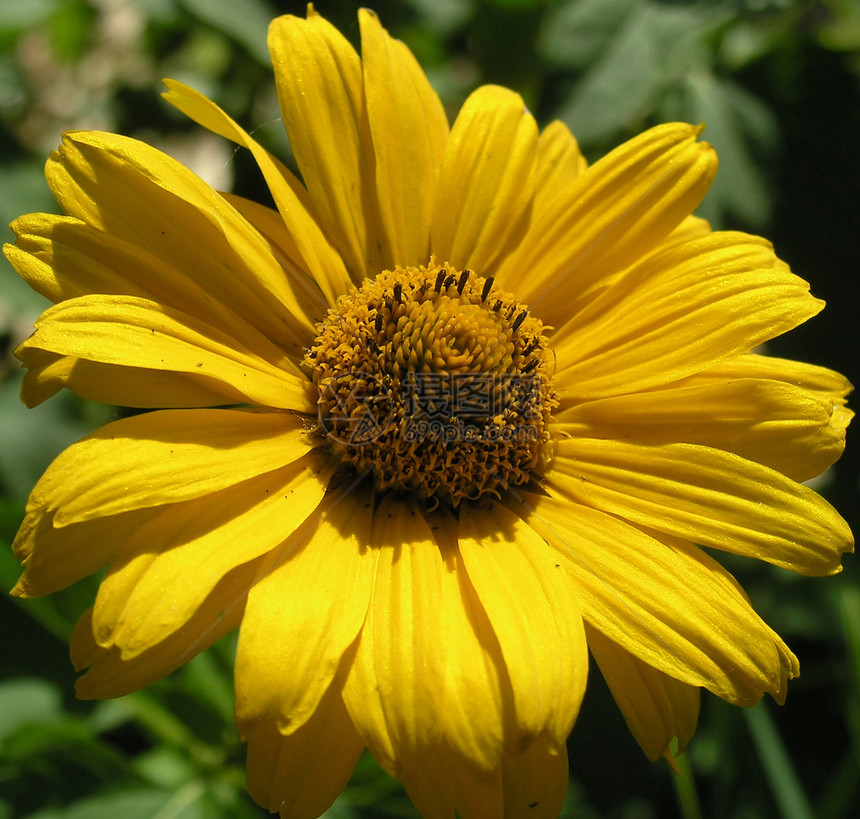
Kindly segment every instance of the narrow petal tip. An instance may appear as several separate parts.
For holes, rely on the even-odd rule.
[[[16,597],[22,599],[27,599],[35,596],[28,592],[23,576],[18,581],[14,587],[9,592],[10,596]]]

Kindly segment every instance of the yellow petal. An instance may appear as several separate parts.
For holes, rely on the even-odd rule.
[[[312,319],[304,316],[277,259],[261,236],[220,195],[180,163],[144,143],[126,137],[98,132],[67,132],[60,148],[47,162],[46,172],[52,191],[65,212],[118,239],[143,248],[170,267],[183,271],[194,280],[203,282],[209,298],[224,304],[272,341],[285,347],[301,347],[313,333]]]
[[[489,772],[477,770],[449,749],[439,748],[435,753],[426,755],[419,761],[408,760],[398,775],[410,799],[424,819],[492,819],[505,815],[501,768]]]
[[[688,384],[693,385],[706,384],[730,378],[751,378],[772,379],[800,388],[834,408],[827,433],[836,441],[829,446],[838,446],[844,432],[854,415],[853,411],[846,406],[847,397],[853,390],[853,386],[842,374],[826,368],[797,361],[756,354],[747,354],[719,364],[679,382],[679,386]]]
[[[797,662],[776,634],[756,615],[739,586],[721,566],[694,545],[664,536],[656,538],[610,515],[568,501],[523,494],[523,501],[528,510],[528,523],[544,536],[577,588],[586,622],[642,661],[672,677],[693,686],[702,686],[735,704],[754,704],[765,692],[784,698],[787,678],[798,676]]]
[[[375,574],[376,552],[370,549],[370,501],[362,494],[347,496],[348,490],[333,491],[315,513],[272,554],[272,565],[251,590],[240,634],[236,665],[236,714],[240,731],[261,720],[274,721],[282,733],[292,733],[311,717],[334,677],[341,660],[363,624]]]
[[[274,723],[263,721],[248,731],[247,782],[249,792],[256,802],[273,813],[292,819],[315,819],[328,809],[346,785],[364,748],[364,744],[352,724],[341,699],[339,686],[332,684],[307,722],[287,736],[280,733]]]
[[[847,419],[840,413],[831,398],[782,381],[767,379],[741,378],[721,381],[713,380],[679,386],[585,402],[558,413],[559,427],[563,434],[576,437],[622,440],[651,445],[677,442],[692,443],[728,451],[778,470],[794,480],[803,481],[820,474],[835,462],[844,449]]]
[[[500,661],[487,620],[465,578],[463,566],[452,543],[444,548],[435,543],[432,532],[414,505],[386,496],[374,515],[373,548],[379,554],[372,600],[345,690],[346,704],[371,751],[393,775],[400,777],[405,771],[422,768],[434,753],[455,753],[472,767],[490,771],[498,767],[504,739],[503,706],[497,665]]]
[[[692,216],[688,216],[672,231],[662,244],[665,247],[670,245],[689,241],[706,236],[711,232],[711,227],[707,220],[700,217]]]
[[[483,86],[469,96],[458,115],[448,140],[438,183],[431,232],[431,250],[440,261],[447,261],[457,269],[473,269],[480,275],[486,276],[492,273],[496,264],[516,245],[525,229],[534,187],[534,163],[538,136],[536,123],[518,94],[497,86]]]
[[[27,367],[34,351],[45,351],[101,363],[191,374],[234,403],[248,403],[307,412],[313,409],[308,390],[309,383],[291,360],[285,357],[260,335],[252,349],[245,348],[234,338],[186,314],[151,301],[133,297],[96,295],[67,300],[47,310],[36,323],[36,332],[15,353]],[[72,367],[67,386],[75,388],[74,371]]]
[[[568,761],[565,745],[557,747],[554,741],[544,736],[520,750],[509,750],[504,754],[499,768],[489,772],[477,771],[448,749],[441,748],[436,755],[429,755],[416,764],[407,766],[400,776],[410,798],[424,817],[454,819],[455,815],[464,819],[494,819],[502,816],[513,819],[555,819],[562,809],[569,777]]]
[[[497,277],[503,282],[517,283],[516,292],[546,323],[557,326],[570,316],[575,304],[601,282],[634,262],[665,238],[698,204],[712,181],[716,168],[716,157],[709,145],[695,142],[700,130],[684,124],[666,124],[651,129],[611,152],[570,182],[554,204],[533,219],[518,251],[510,255],[501,266]]]
[[[522,737],[533,738],[546,734],[559,745],[565,741],[574,723],[585,688],[588,661],[581,615],[575,589],[553,551],[525,522],[503,507],[497,505],[489,509],[463,506],[460,511],[460,548],[468,575],[487,614],[500,645],[513,691],[516,722]]]
[[[565,193],[569,184],[586,170],[588,164],[580,151],[577,141],[566,125],[557,120],[552,122],[541,132],[537,145],[537,162],[535,170],[535,189],[533,218],[538,219],[549,209],[553,207],[557,198]],[[518,282],[511,282],[510,286],[515,288]]]
[[[323,469],[318,459],[310,456],[282,469],[197,500],[171,506],[133,534],[113,562],[100,587],[94,614],[95,637],[101,645],[119,645],[123,658],[135,657],[184,625],[221,580],[240,570],[241,565],[279,548],[314,513],[326,489],[332,469]],[[226,606],[234,606],[247,595],[250,585],[225,588]]]
[[[198,283],[200,268],[184,271],[151,254],[145,249],[113,236],[73,218],[44,214],[32,214],[15,221],[11,226],[17,236],[16,245],[6,245],[6,254],[20,275],[36,290],[54,303],[90,294],[123,295],[149,299],[179,310],[232,335],[245,345],[253,345],[260,336],[260,331],[250,323],[236,313],[232,307],[213,298],[207,283]],[[304,352],[299,346],[290,349],[294,359],[300,359]],[[303,346],[311,344],[313,336],[309,328]],[[303,308],[312,306],[302,299]]]
[[[317,445],[317,441],[306,433],[300,418],[282,413],[224,409],[205,410],[167,410],[130,417],[106,425],[61,453],[36,485],[26,506],[30,516],[56,511],[55,525],[60,526],[137,509],[199,498],[294,462]]]
[[[504,800],[504,816],[508,819],[554,819],[559,816],[563,807],[569,778],[569,770],[566,746],[557,747],[545,738],[535,742],[522,752],[506,754],[503,762],[502,777]]]
[[[280,214],[303,259],[305,268],[311,273],[330,305],[334,305],[338,297],[349,289],[351,282],[343,261],[319,227],[310,199],[304,189],[286,167],[272,157],[243,129],[216,105],[198,92],[174,80],[163,80],[169,91],[163,95],[164,99],[197,123],[210,130],[245,147],[250,151],[261,170]]]
[[[619,441],[577,438],[560,440],[556,446],[556,457],[547,478],[547,487],[554,496],[568,498],[666,534],[681,537],[703,545],[767,561],[803,574],[824,575],[840,571],[841,554],[853,548],[853,537],[845,522],[825,500],[808,488],[774,471],[727,452],[690,444],[642,445]]]
[[[700,701],[700,690],[666,675],[639,660],[590,626],[585,626],[589,647],[631,732],[650,760],[654,761],[662,755],[670,754],[670,743],[677,737],[679,751],[683,751],[697,729]]]
[[[362,43],[362,62],[367,113],[374,151],[381,232],[386,244],[386,253],[382,261],[382,268],[422,264],[428,260],[431,219],[437,170],[441,163],[448,131],[448,122],[441,102],[412,54],[402,42],[392,39],[371,10],[361,8],[359,15]]]
[[[123,546],[126,538],[117,536],[117,532],[134,532],[158,513],[154,509],[140,509],[121,515],[95,519],[60,528],[54,527],[54,514],[41,507],[29,511],[18,532],[12,546],[15,557],[23,563],[25,571],[10,594],[22,597],[32,597],[50,594],[65,588],[95,572],[110,562]]]
[[[16,236],[16,243],[3,246],[5,254],[18,273],[31,287],[54,303],[92,293],[123,294],[147,298],[154,297],[147,275],[151,275],[156,282],[169,277],[162,275],[167,269],[174,275],[181,275],[141,248],[105,233],[73,217],[37,213],[18,218],[9,225]],[[198,287],[195,282],[183,281],[183,289],[176,288],[175,296],[179,303],[173,305],[188,310],[193,304],[186,299],[184,288],[190,286],[193,292]]]
[[[23,353],[23,359],[28,370],[21,387],[21,399],[29,407],[34,407],[56,394],[61,389],[68,386],[82,398],[118,406],[142,408],[185,408],[210,407],[235,403],[235,397],[224,394],[217,382],[211,380],[208,384],[195,373],[183,373],[107,364],[58,354],[28,347]]]
[[[86,612],[80,619],[73,634],[70,645],[71,658],[76,670],[89,669],[76,683],[76,695],[82,699],[103,699],[119,697],[143,688],[170,674],[238,626],[244,611],[244,597],[225,607],[225,602],[232,603],[232,590],[252,584],[259,567],[259,560],[242,566],[221,580],[187,621],[175,631],[162,633],[161,639],[146,650],[132,657],[123,657],[120,649],[116,646],[105,648],[96,641],[93,626],[93,608]]]
[[[640,391],[685,377],[721,360],[740,354],[795,327],[820,311],[824,304],[809,294],[807,283],[791,274],[764,240],[742,234],[723,232],[668,247],[642,260],[620,279],[556,332],[551,342],[560,360],[559,386],[573,398]]]
[[[293,288],[305,314],[320,319],[325,315],[330,304],[311,274],[304,266],[304,260],[298,245],[278,211],[236,195],[225,193],[223,195],[258,231],[269,243],[273,252],[279,260],[285,272],[292,280]]]
[[[301,174],[319,219],[353,275],[360,278],[377,273],[381,268],[376,232],[373,154],[366,132],[361,62],[355,50],[337,29],[309,7],[307,19],[286,15],[277,18],[270,24],[268,41],[283,120]]]
[[[753,353],[739,356],[715,365],[691,377],[683,383],[697,384],[739,378],[752,378],[771,379],[788,383],[828,398],[835,404],[844,404],[846,397],[853,389],[852,385],[842,374],[824,367],[802,362]]]

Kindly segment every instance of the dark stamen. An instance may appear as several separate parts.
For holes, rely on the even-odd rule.
[[[458,294],[461,294],[470,275],[471,271],[467,269],[461,273],[457,286]]]
[[[444,285],[446,289],[452,285],[456,280],[456,276],[452,274],[445,280]]]
[[[481,300],[485,301],[493,285],[494,279],[491,275],[485,281],[481,296]]]
[[[522,356],[525,357],[529,356],[539,345],[539,339],[536,337],[525,347],[522,353]]]
[[[395,283],[393,290],[394,292],[394,297],[395,303],[400,303],[401,299],[402,291],[402,286],[400,282]]]
[[[445,270],[443,269],[437,273],[435,284],[435,290],[440,293],[445,275]]]
[[[383,321],[383,317],[382,313],[377,311],[375,322],[375,329],[378,334],[382,331]]]
[[[517,317],[513,323],[512,328],[512,332],[516,332],[522,324],[527,316],[527,310],[523,310]]]
[[[497,300],[493,306],[492,310],[498,312],[500,309],[502,305],[502,300]]]

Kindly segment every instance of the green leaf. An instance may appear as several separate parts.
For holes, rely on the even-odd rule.
[[[464,24],[472,15],[475,11],[475,0],[409,0],[409,5],[413,7],[421,18],[420,27],[416,27],[423,31],[432,31],[438,34],[444,34],[453,31]]]
[[[179,678],[184,688],[208,706],[207,713],[209,709],[218,715],[225,724],[232,725],[234,710],[234,695],[232,681],[232,674],[227,674],[217,661],[217,655],[210,651],[204,651],[191,659],[181,670]]]
[[[97,412],[92,418],[81,412],[76,398],[67,392],[33,409],[26,408],[19,399],[19,379],[15,378],[0,383],[0,485],[4,486],[12,497],[23,501],[50,462],[65,448],[89,433],[104,421]]]
[[[0,550],[11,543],[24,516],[23,504],[13,502],[4,497],[0,496]]]
[[[193,778],[196,771],[187,754],[173,747],[162,745],[158,745],[150,751],[137,757],[133,764],[135,770],[146,780],[160,787],[172,790],[176,789]]]
[[[54,11],[58,5],[59,0],[28,0],[24,2],[13,0],[1,0],[0,5],[0,32],[12,31],[17,32],[42,24]]]
[[[671,7],[638,2],[608,38],[588,70],[574,88],[557,115],[568,124],[582,143],[606,142],[618,133],[637,129],[649,115],[667,89],[675,85],[694,67],[708,63],[711,58],[705,37],[725,18],[723,13],[708,7]]]
[[[24,726],[40,723],[48,723],[63,718],[61,695],[55,686],[39,678],[20,678],[0,682],[0,748],[6,739]]]
[[[270,61],[266,41],[269,22],[277,15],[265,0],[244,0],[240,3],[228,2],[221,0],[181,0],[181,4],[193,15],[240,44],[257,60],[264,65],[269,65]]]
[[[76,622],[85,609],[92,605],[97,589],[98,579],[94,576],[85,579],[64,590],[43,598],[32,598],[24,599],[7,597],[3,604],[16,605],[50,634],[57,638],[64,646],[70,640]],[[14,556],[6,543],[0,541],[0,585],[4,592],[15,585],[22,572],[21,564]],[[6,640],[7,644],[16,644],[17,649],[27,644],[26,635],[16,634]]]
[[[540,32],[537,45],[539,53],[551,64],[581,70],[598,60],[622,27],[630,14],[643,5],[643,0],[576,0],[558,5],[551,9],[545,19]]]
[[[744,715],[758,756],[771,787],[780,815],[784,819],[813,819],[814,815],[809,801],[767,707],[763,702],[758,705],[744,710]]]
[[[695,781],[689,759],[685,753],[677,754],[677,740],[673,740],[672,749],[677,770],[668,772],[675,790],[682,819],[702,819],[702,815]]]
[[[516,11],[519,11],[532,9],[541,4],[545,0],[489,0],[492,4],[504,9]]]
[[[29,760],[38,760],[40,764],[45,763],[51,754],[56,754],[58,758],[64,756],[74,759],[79,759],[83,748],[87,751],[86,764],[91,766],[103,749],[100,743],[93,737],[84,721],[62,713],[58,718],[53,718],[43,722],[31,721],[21,726],[5,740],[3,748],[4,756],[18,761]]]
[[[45,180],[42,160],[28,161],[7,165],[0,165],[0,215],[0,243],[14,240],[13,233],[5,226],[22,214],[35,211],[56,212],[57,208]],[[23,340],[32,330],[32,323],[41,311],[50,306],[49,301],[29,287],[18,275],[4,256],[0,255],[0,335],[7,334],[14,339]]]
[[[842,593],[839,599],[841,620],[845,638],[845,643],[849,650],[850,666],[852,673],[851,683],[855,696],[860,697],[860,589],[853,586],[847,586],[842,589]]]
[[[704,122],[706,126],[704,138],[715,147],[720,163],[718,174],[698,213],[709,220],[716,227],[721,227],[726,211],[751,226],[762,226],[770,216],[771,197],[766,181],[752,151],[752,145],[773,141],[775,133],[772,115],[748,93],[725,78],[719,78],[707,71],[690,72],[684,83],[686,93],[681,118],[695,123]]]
[[[0,184],[4,193],[0,200],[0,226],[9,240],[13,239],[11,232],[7,230],[6,225],[15,218],[23,213],[38,211],[46,211],[57,212],[57,207],[46,183],[44,173],[44,159],[22,161],[8,165],[0,165]]]
[[[825,48],[835,51],[854,51],[860,48],[860,5],[854,0],[830,0],[827,4],[829,13],[818,27],[817,33],[819,41]]]
[[[197,785],[192,793],[181,791],[175,794],[167,791],[152,789],[138,789],[109,793],[100,793],[89,798],[78,801],[66,808],[45,810],[32,815],[29,819],[116,819],[120,817],[126,819],[205,819],[199,805],[194,805],[194,799],[198,798],[202,786]]]
[[[81,0],[66,0],[59,4],[48,21],[48,29],[53,50],[57,57],[67,62],[73,62],[81,59],[91,43],[97,19],[97,14],[93,6]]]

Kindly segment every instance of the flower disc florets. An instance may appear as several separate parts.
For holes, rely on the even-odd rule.
[[[428,267],[400,268],[382,273],[340,299],[318,327],[318,336],[303,363],[318,389],[319,430],[339,457],[360,473],[370,471],[378,489],[407,490],[428,501],[432,508],[442,502],[455,508],[460,502],[527,482],[548,460],[548,421],[556,402],[551,383],[552,356],[547,350],[543,324],[531,316],[525,306],[494,285],[493,279],[431,263]]]

